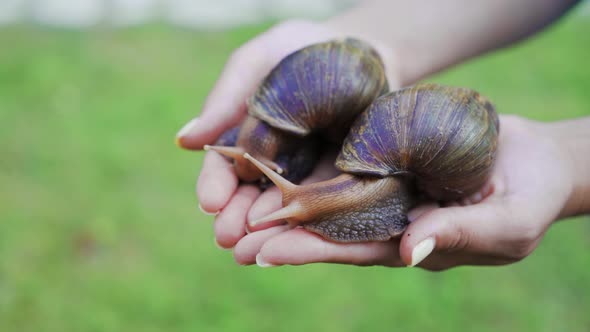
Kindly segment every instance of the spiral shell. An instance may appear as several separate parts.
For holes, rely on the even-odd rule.
[[[382,177],[405,174],[413,174],[416,178],[418,187],[433,198],[443,200],[452,200],[472,193],[480,189],[488,178],[495,158],[499,126],[498,117],[492,104],[476,92],[468,89],[448,87],[431,84],[422,84],[387,94],[379,98],[356,120],[344,142],[341,152],[336,161],[336,166],[344,172]]]
[[[350,38],[311,45],[293,53],[286,57],[270,72],[252,98],[248,99],[248,110],[251,115],[268,123],[274,127],[303,137],[313,131],[326,128],[336,128],[349,125],[357,114],[361,112],[378,96],[388,91],[383,63],[376,51],[363,42]]]

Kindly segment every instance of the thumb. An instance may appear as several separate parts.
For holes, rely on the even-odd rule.
[[[273,64],[263,52],[259,46],[260,42],[255,40],[241,47],[231,55],[221,75],[204,104],[201,116],[191,120],[179,131],[176,137],[178,146],[189,149],[201,149],[203,145],[212,143],[225,131],[238,124],[246,113],[245,101],[254,91],[259,83],[270,70]]]
[[[500,227],[499,222],[505,220],[501,215],[505,208],[499,204],[494,204],[487,201],[478,204],[467,206],[458,206],[430,209],[412,221],[403,235],[400,244],[400,255],[404,263],[410,266],[415,266],[420,263],[434,251],[457,251],[480,252],[489,252],[494,250],[493,242],[501,236],[502,227]]]

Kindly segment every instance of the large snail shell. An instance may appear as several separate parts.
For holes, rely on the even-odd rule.
[[[383,63],[375,50],[363,42],[355,39],[344,39],[311,45],[289,55],[276,66],[265,79],[255,94],[248,102],[248,109],[250,114],[268,123],[272,126],[300,136],[307,135],[312,131],[329,127],[334,128],[349,124],[357,114],[361,112],[378,96],[388,91]]]
[[[452,200],[472,193],[480,189],[489,176],[495,156],[499,126],[498,118],[493,106],[476,92],[468,89],[447,87],[432,84],[422,84],[387,94],[377,99],[355,122],[346,138],[341,152],[336,161],[336,166],[344,172],[382,177],[409,173],[415,175],[418,187],[435,199]]]

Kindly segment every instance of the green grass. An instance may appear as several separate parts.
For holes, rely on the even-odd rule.
[[[236,266],[230,252],[218,250],[213,243],[212,218],[199,214],[194,193],[194,180],[199,171],[202,154],[178,150],[174,144],[175,131],[198,111],[231,50],[266,28],[262,26],[218,33],[200,33],[157,26],[136,29],[78,32],[22,27],[0,29],[0,266],[0,331],[374,331],[378,330],[423,331],[586,331],[590,325],[590,226],[586,217],[555,224],[532,256],[517,265],[491,268],[466,267],[436,274],[414,269],[361,268],[333,265],[319,265],[265,269]],[[500,111],[546,121],[590,115],[590,20],[571,16],[544,34],[520,46],[482,58],[435,77],[435,81],[476,88],[496,102]]]

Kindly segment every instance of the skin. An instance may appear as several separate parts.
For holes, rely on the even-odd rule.
[[[257,263],[261,266],[290,265],[324,262],[364,265],[404,266],[417,264],[411,253],[426,239],[434,239],[434,247],[417,266],[436,271],[462,265],[497,265],[513,263],[526,257],[536,248],[546,231],[554,221],[567,217],[590,212],[590,118],[550,123],[540,123],[513,116],[501,116],[498,155],[492,176],[481,191],[465,199],[442,206],[432,203],[420,206],[410,212],[411,224],[401,238],[385,242],[346,244],[332,243],[300,228],[293,229],[274,223],[248,230],[247,221],[259,218],[281,207],[281,195],[275,187],[262,193],[251,185],[238,186],[238,181],[229,163],[217,153],[207,152],[197,186],[197,195],[203,211],[217,214],[214,227],[216,242],[222,248],[232,248],[237,262],[244,265]],[[205,144],[211,144],[224,131],[240,122],[245,114],[245,101],[253,92],[266,73],[286,55],[306,45],[344,36],[355,36],[373,44],[384,60],[391,89],[411,84],[428,75],[482,53],[508,45],[536,32],[559,17],[573,5],[575,1],[554,0],[482,1],[476,6],[468,0],[454,0],[445,2],[407,1],[367,1],[330,21],[320,23],[293,21],[280,24],[242,46],[231,56],[221,76],[208,97],[200,117],[193,120],[178,133],[178,144],[185,148],[199,150]],[[337,148],[324,154],[318,168],[302,183],[311,183],[332,178],[338,174],[333,166]],[[379,20],[379,16],[387,14],[388,19]]]

